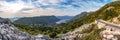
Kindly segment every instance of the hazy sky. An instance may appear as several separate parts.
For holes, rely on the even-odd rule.
[[[34,16],[49,15],[63,16],[66,15],[73,16],[79,14],[80,12],[87,11],[93,11],[98,9],[104,5],[110,2],[113,2],[115,0],[0,0],[0,17],[8,18],[13,17],[30,17]]]

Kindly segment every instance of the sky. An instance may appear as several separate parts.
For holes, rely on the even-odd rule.
[[[116,0],[0,0],[0,17],[6,18],[21,17],[27,17],[42,16],[47,16],[51,15],[60,16],[66,16],[64,15],[70,16],[74,16],[81,13],[81,12],[88,11],[86,12],[93,11],[98,10],[98,9],[108,3],[115,1]]]

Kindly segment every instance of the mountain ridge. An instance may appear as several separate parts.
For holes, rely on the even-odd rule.
[[[42,30],[40,30],[36,28],[37,31],[33,31],[37,33],[38,32],[39,33],[48,35],[52,38],[56,38],[61,37],[61,35],[71,31],[75,31],[73,30],[79,27],[80,27],[85,24],[89,24],[93,22],[95,22],[96,19],[101,19],[106,21],[111,19],[120,15],[120,8],[119,10],[120,6],[120,1],[114,1],[116,2],[112,2],[107,4],[98,10],[95,11],[90,13],[88,16],[81,17],[76,19],[73,21],[69,22],[66,24],[62,24],[51,27],[45,28],[44,29],[40,28]],[[96,24],[91,25],[95,27],[93,29],[93,27],[88,29],[84,29],[86,30],[81,33],[86,33],[91,34],[82,39],[85,40],[93,40],[100,39],[99,33],[104,29],[98,29]],[[30,29],[29,30],[33,29],[32,30],[32,32],[35,28],[32,29],[33,28]],[[21,27],[20,25],[20,27],[18,26],[20,29]],[[26,28],[23,30],[26,30],[27,26]],[[27,32],[29,32],[28,30]],[[90,29],[92,30],[89,30]]]
[[[23,24],[39,24],[52,25],[56,23],[56,22],[60,20],[61,19],[59,19],[54,16],[39,16],[35,17],[26,17],[20,18],[17,20],[13,22],[15,23],[17,23],[20,24],[18,23]]]

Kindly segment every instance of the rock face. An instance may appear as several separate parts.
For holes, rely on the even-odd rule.
[[[35,38],[31,35],[27,34],[29,33],[23,32],[14,27],[14,25],[8,24],[0,24],[0,40],[35,40]]]
[[[13,25],[10,23],[9,22],[9,21],[2,22],[1,20],[0,25],[0,40],[50,40],[50,37],[49,36],[41,35],[34,36],[29,34],[25,32],[23,32],[18,29]]]
[[[21,31],[18,29],[13,25],[12,25],[10,20],[8,19],[6,19],[0,18],[0,40],[50,40],[50,37],[46,35],[36,35],[34,36],[22,31]]]
[[[62,35],[61,38],[56,39],[59,40],[80,40],[80,37],[82,39],[83,38],[88,34],[80,34],[81,31],[90,27],[91,24],[94,24],[92,23],[90,24],[85,24],[80,27],[75,29],[74,31],[70,32],[67,33]]]
[[[114,24],[103,20],[97,20],[98,29],[99,28],[105,28],[107,29],[103,31],[99,34],[103,37],[102,40],[120,40],[120,26],[118,24]]]
[[[23,32],[17,29],[14,25],[10,24],[10,20],[8,19],[0,19],[0,40],[34,40],[35,38],[31,35],[30,35],[25,32]]]

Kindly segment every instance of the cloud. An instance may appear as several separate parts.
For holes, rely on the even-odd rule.
[[[48,15],[52,15],[61,16],[66,15],[73,16],[79,14],[80,12],[87,11],[94,11],[98,9],[104,5],[110,2],[115,1],[113,0],[0,0],[0,17],[8,18],[13,17],[31,17],[35,16]]]
[[[43,9],[34,8],[32,9],[26,9],[28,10],[24,9],[15,14],[13,14],[19,17],[27,17],[40,16],[47,15],[45,16],[52,15],[60,16],[63,15],[67,15],[67,12],[59,11],[61,10],[57,9],[49,8],[45,10]]]
[[[35,8],[32,4],[28,4],[21,1],[12,2],[8,2],[3,0],[4,1],[0,1],[0,6],[1,4],[0,9],[0,11],[3,11],[0,13],[0,17],[6,17],[4,18],[8,17],[6,18],[11,17],[16,17],[15,13],[16,15],[18,11],[19,12],[21,9],[28,8]]]
[[[3,9],[7,10],[11,10],[16,12],[24,8],[33,8],[35,7],[31,4],[28,4],[21,1],[12,2],[0,1],[0,3],[1,7],[0,7],[3,11]]]

